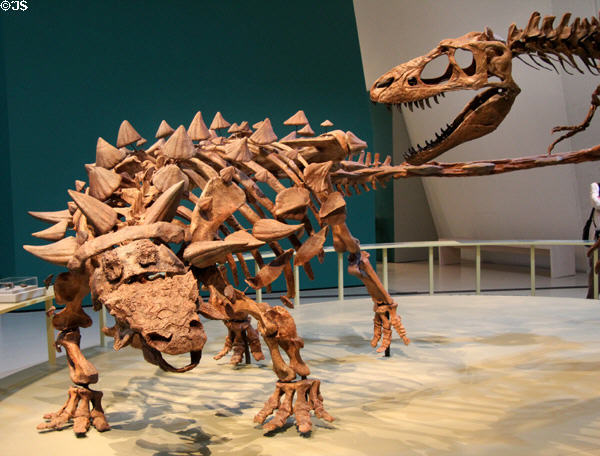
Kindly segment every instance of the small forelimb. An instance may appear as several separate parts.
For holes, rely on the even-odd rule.
[[[557,126],[552,129],[552,133],[555,133],[563,131],[567,132],[555,140],[548,148],[548,154],[550,154],[556,144],[588,128],[598,106],[600,106],[600,86],[598,86],[593,93],[591,97],[591,104],[585,119],[581,124],[572,126]]]

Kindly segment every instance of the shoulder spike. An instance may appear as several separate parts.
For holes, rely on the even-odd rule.
[[[44,230],[33,233],[32,234],[33,237],[50,241],[57,241],[64,238],[68,224],[68,220],[63,220],[50,227]]]
[[[115,210],[106,204],[89,195],[76,192],[72,190],[68,190],[69,195],[85,216],[87,220],[94,228],[97,234],[104,234],[111,230],[114,227],[118,220],[118,215]]]
[[[61,266],[66,266],[69,261],[73,256],[78,246],[76,239],[72,235],[59,241],[46,245],[37,246],[31,245],[24,245],[23,247],[26,251],[43,260]]]
[[[176,214],[177,208],[183,195],[185,182],[183,180],[169,187],[147,210],[144,219],[144,224],[150,224],[161,221],[171,221]]]

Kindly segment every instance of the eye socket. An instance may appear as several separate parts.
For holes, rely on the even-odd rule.
[[[415,77],[411,77],[407,79],[407,82],[410,86],[414,86],[418,84],[418,82],[416,78]]]
[[[379,82],[374,86],[377,88],[384,88],[388,87],[394,82],[394,78],[393,77],[389,77],[384,80],[380,82]]]

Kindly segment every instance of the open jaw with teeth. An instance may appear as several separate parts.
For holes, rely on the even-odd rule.
[[[435,137],[425,141],[424,145],[411,146],[404,155],[405,160],[414,165],[419,165],[427,162],[462,143],[485,135],[495,130],[509,111],[515,96],[505,89],[493,87],[486,90],[475,96],[463,109],[452,122],[441,128],[439,133],[435,132]],[[428,98],[405,103],[412,112],[412,103],[424,110],[424,105],[431,107]],[[444,91],[439,94],[444,97]],[[437,95],[432,95],[436,98],[437,103]]]
[[[197,313],[199,296],[197,283],[194,277],[168,247],[161,245],[156,245],[149,240],[139,240],[105,252],[96,259],[98,265],[91,280],[92,296],[95,302],[105,305],[111,315],[115,316],[116,325],[104,331],[115,339],[115,350],[129,345],[142,350],[145,360],[166,371],[175,372],[184,372],[193,368],[199,363],[206,336]],[[174,367],[163,358],[162,353],[173,355],[190,353],[190,364],[180,368]]]

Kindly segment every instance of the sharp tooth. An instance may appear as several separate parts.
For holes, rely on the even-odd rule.
[[[418,100],[419,107],[424,110],[425,109],[423,100]]]
[[[427,106],[427,107],[431,108],[430,102],[428,97],[426,100],[425,98],[425,102]]]
[[[413,112],[413,102],[408,102],[408,107],[411,112]]]
[[[434,95],[433,97],[436,104],[440,104],[439,103],[437,96],[438,95]]]
[[[441,137],[436,131],[435,135],[437,140],[439,140]]]
[[[445,97],[445,93],[443,92],[442,91],[440,95],[443,97]]]

